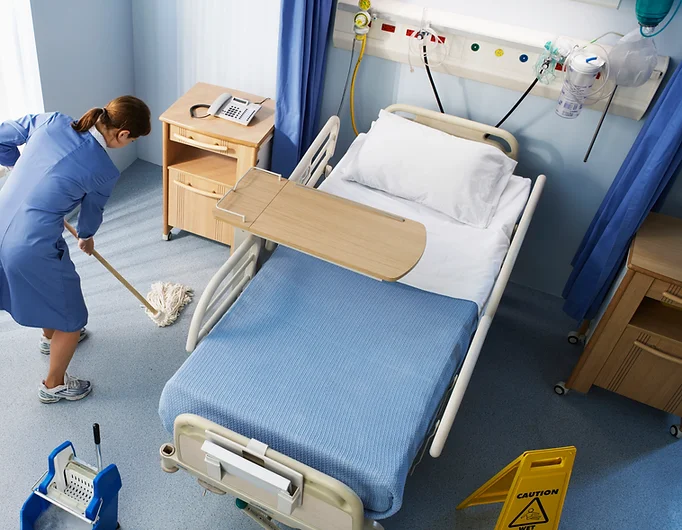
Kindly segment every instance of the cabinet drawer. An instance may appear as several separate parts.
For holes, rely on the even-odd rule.
[[[676,415],[682,415],[682,343],[651,333],[629,324],[596,379],[594,384],[612,391]]]
[[[232,245],[234,231],[231,226],[215,218],[213,212],[218,200],[224,196],[230,188],[230,186],[182,172],[170,167],[169,172],[169,197],[168,212],[170,225],[228,245]]]
[[[226,140],[199,133],[173,125],[170,125],[170,140],[176,142],[231,157],[237,158],[237,145],[231,143]]]
[[[675,284],[656,279],[647,293],[647,297],[660,301],[668,305],[682,309],[682,285]]]

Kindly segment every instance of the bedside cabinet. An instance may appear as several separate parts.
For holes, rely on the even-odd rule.
[[[631,246],[626,266],[612,288],[611,297],[606,303],[582,354],[567,383],[557,385],[556,390],[561,395],[567,388],[587,392],[593,384],[678,416],[682,416],[682,219],[651,213],[640,228]],[[675,436],[682,439],[682,427],[674,424],[669,431]]]
[[[174,227],[232,246],[234,241],[234,228],[214,217],[213,211],[217,203],[246,171],[254,166],[268,168],[274,127],[275,104],[273,100],[228,88],[202,83],[198,83],[161,115],[160,119],[163,123],[163,238],[169,240]],[[190,117],[190,107],[201,103],[210,104],[224,92],[258,103],[262,101],[262,107],[247,126],[216,117],[194,118]],[[207,109],[197,109],[197,114],[202,117]]]

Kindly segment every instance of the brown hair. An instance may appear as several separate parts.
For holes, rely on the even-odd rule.
[[[143,101],[133,96],[121,96],[111,101],[103,108],[94,108],[89,110],[78,120],[70,124],[77,132],[85,132],[98,122],[108,129],[121,130],[126,130],[130,132],[130,137],[135,138],[148,135],[151,130],[150,109]]]

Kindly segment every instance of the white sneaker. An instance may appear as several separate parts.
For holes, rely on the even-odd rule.
[[[51,347],[51,340],[42,335],[39,344],[39,350],[41,354],[46,355],[50,355]],[[87,337],[87,333],[86,328],[82,328],[80,332],[79,343],[83,341]]]
[[[39,389],[39,400],[43,403],[55,403],[63,399],[70,401],[75,401],[80,400],[88,396],[92,390],[92,384],[88,381],[79,379],[65,374],[64,380],[64,384],[53,388],[48,389],[43,381]]]

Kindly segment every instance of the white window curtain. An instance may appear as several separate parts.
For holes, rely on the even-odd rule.
[[[0,122],[31,113],[39,113],[44,111],[38,63],[31,11],[30,0],[0,0]]]
[[[32,113],[39,113],[44,111],[38,63],[31,11],[30,0],[0,0],[0,122]],[[0,165],[0,189],[4,182],[7,170]]]

